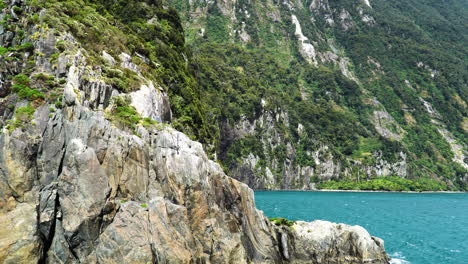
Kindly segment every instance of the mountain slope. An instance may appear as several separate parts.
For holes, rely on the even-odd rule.
[[[288,189],[311,189],[318,183],[323,188],[391,188],[395,190],[421,190],[466,189],[468,180],[467,145],[467,37],[466,18],[468,14],[466,2],[456,0],[441,3],[437,1],[329,1],[325,0],[303,1],[217,1],[209,2],[174,0],[170,3],[181,12],[186,35],[195,57],[191,66],[202,90],[202,100],[208,107],[208,115],[216,121],[219,134],[213,142],[216,155],[231,175],[255,188]],[[357,184],[363,180],[373,180],[370,187]],[[328,180],[342,181],[347,184],[337,184]]]
[[[318,221],[310,223],[280,220],[272,222],[256,209],[252,190],[245,185],[225,175],[220,166],[209,159],[201,144],[169,126],[180,126],[194,137],[209,139],[203,131],[209,127],[202,114],[205,108],[199,96],[197,83],[186,63],[189,56],[186,50],[177,12],[156,1],[0,1],[0,263],[318,263],[324,261],[331,263],[365,262],[389,263],[381,240],[371,236],[361,227]]]

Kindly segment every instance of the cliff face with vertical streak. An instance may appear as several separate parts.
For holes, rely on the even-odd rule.
[[[364,0],[244,1],[208,1],[168,0],[180,12],[187,39],[200,63],[194,67],[209,99],[220,133],[215,149],[218,157],[230,175],[256,189],[313,189],[319,187],[359,188],[359,182],[388,180],[392,182],[411,181],[413,186],[400,186],[391,190],[466,190],[468,181],[467,134],[467,54],[466,43],[468,36],[465,24],[468,15],[466,1],[457,0],[443,3],[429,0],[392,1],[378,0]],[[351,183],[340,185],[334,184],[329,181]]]
[[[274,225],[255,206],[253,192],[248,186],[225,175],[219,164],[209,159],[202,145],[168,125],[178,108],[173,108],[171,98],[178,98],[167,88],[174,88],[161,71],[151,71],[164,65],[168,67],[167,61],[153,61],[152,51],[136,50],[140,40],[128,40],[121,30],[125,25],[113,19],[111,13],[115,10],[96,1],[28,1],[14,0],[2,5],[0,32],[0,125],[0,263],[324,263],[389,263],[381,240],[371,236],[362,228],[319,221],[310,223],[298,222],[291,227]],[[160,12],[153,18],[166,30],[176,26],[163,23],[161,17],[172,16],[154,1],[127,1],[139,7]],[[175,46],[169,47],[162,41],[155,48],[185,58]],[[169,30],[159,38],[176,38]],[[92,36],[96,42],[86,42]],[[109,44],[134,46],[114,46]]]

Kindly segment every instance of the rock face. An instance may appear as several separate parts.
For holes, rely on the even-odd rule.
[[[58,59],[55,66],[39,62],[30,71],[49,75],[63,78],[63,97],[54,105],[40,98],[31,102],[9,93],[0,99],[0,115],[2,127],[0,140],[0,263],[247,263],[362,263],[370,259],[375,263],[389,263],[381,240],[372,239],[363,229],[344,228],[330,223],[328,229],[311,224],[316,232],[327,234],[325,238],[304,236],[301,222],[294,228],[274,226],[255,206],[253,192],[248,186],[227,176],[216,162],[209,160],[201,144],[190,139],[182,133],[154,120],[168,121],[172,116],[166,93],[156,88],[156,80],[149,80],[139,75],[139,67],[128,61],[126,54],[121,56],[123,67],[134,72],[142,83],[139,89],[126,94],[117,90],[101,76],[101,67],[89,67],[87,54],[69,34],[52,34],[39,35],[34,44],[41,51],[54,50],[57,35],[69,42],[69,51]],[[136,124],[132,129],[112,122],[113,98],[117,96],[129,98],[139,116],[153,121],[148,125]],[[0,76],[1,84],[11,81],[10,77],[18,74],[23,65],[15,60]],[[109,54],[103,52],[103,59],[113,64],[116,60]],[[28,119],[19,113],[18,108],[29,111]],[[12,107],[3,107],[13,102]]]
[[[4,263],[33,263],[41,260],[47,263],[185,263],[193,262],[208,263],[321,263],[325,260],[329,263],[359,263],[371,259],[376,263],[387,263],[387,258],[381,241],[371,238],[363,228],[346,227],[325,222],[297,223],[292,229],[275,227],[255,207],[252,190],[245,185],[225,175],[219,165],[208,159],[200,144],[189,139],[183,134],[169,128],[161,130],[140,130],[141,139],[114,127],[99,113],[78,105],[66,108],[47,121],[42,136],[27,154],[24,149],[35,144],[29,140],[34,130],[0,135],[2,177],[0,182],[2,203],[0,239],[0,260]],[[15,162],[14,154],[33,159],[29,164]]]
[[[45,122],[41,137],[32,141],[35,130],[17,131],[10,134],[5,131],[0,137],[1,192],[2,206],[1,219],[0,259],[4,263],[33,263],[41,260],[47,263],[185,263],[193,262],[208,263],[321,263],[325,260],[329,263],[361,263],[370,259],[376,263],[387,263],[387,258],[381,241],[374,239],[362,228],[337,225],[325,222],[297,223],[292,229],[276,227],[255,208],[253,193],[246,185],[226,176],[218,164],[208,159],[200,143],[194,142],[182,133],[169,129],[140,129],[141,138],[116,128],[99,113],[78,105],[65,108],[46,121],[38,120],[47,107],[36,111],[34,122]],[[19,156],[31,162],[20,162]]]
[[[280,128],[289,126],[289,116],[287,112],[281,110],[274,112],[263,109],[261,115],[252,121],[244,119],[234,126],[227,124],[223,126],[223,139],[226,145],[231,144],[242,138],[251,137],[259,138],[264,150],[275,149],[285,145],[285,158],[281,159],[276,155],[272,155],[266,151],[262,153],[251,153],[246,157],[231,164],[230,171],[232,177],[247,184],[254,189],[292,189],[311,190],[315,189],[314,180],[320,179],[325,180],[331,180],[336,179],[341,175],[348,177],[357,170],[361,171],[363,175],[388,176],[396,175],[403,178],[408,177],[408,166],[406,154],[402,152],[398,153],[398,158],[394,161],[387,161],[380,152],[372,153],[373,164],[366,164],[350,159],[347,164],[335,157],[332,147],[322,144],[315,150],[306,152],[307,157],[314,162],[310,164],[301,164],[297,162],[299,158],[299,150],[296,146],[302,142],[292,142],[285,138]],[[301,137],[309,137],[299,123],[297,130]],[[259,154],[263,156],[267,167],[262,169]],[[225,158],[222,153],[221,159]],[[385,124],[382,120],[380,124]]]

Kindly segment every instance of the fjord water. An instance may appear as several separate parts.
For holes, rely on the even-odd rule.
[[[468,193],[372,193],[350,192],[317,192],[283,191],[256,191],[255,196],[257,208],[264,211],[265,215],[269,217],[283,217],[293,220],[313,221],[317,219],[353,225],[360,225],[367,229],[371,235],[384,239],[386,250],[392,259],[392,263],[431,264],[468,264]]]

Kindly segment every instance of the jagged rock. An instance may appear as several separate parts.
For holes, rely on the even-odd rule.
[[[337,224],[325,221],[318,220],[309,223],[300,221],[295,223],[292,228],[295,240],[295,250],[297,255],[301,259],[301,263],[380,263],[382,259],[386,259],[386,254],[383,249],[383,242],[380,238],[371,237],[365,229],[359,226],[350,226],[342,224]],[[302,261],[308,259],[310,261]],[[354,252],[351,254],[348,252]]]
[[[212,263],[246,262],[263,263],[279,262],[287,257],[298,263],[315,254],[304,255],[310,248],[298,249],[298,243],[305,244],[304,239],[296,239],[295,231],[287,230],[282,239],[276,237],[278,227],[273,226],[254,206],[253,192],[245,185],[226,176],[218,164],[208,159],[200,143],[194,142],[184,135],[171,129],[147,131],[139,138],[112,127],[102,115],[80,106],[65,108],[60,118],[50,120],[55,126],[48,125],[44,135],[50,134],[49,129],[59,126],[65,140],[63,162],[48,165],[63,167],[40,172],[46,174],[57,170],[56,183],[43,188],[34,188],[27,194],[41,199],[16,206],[13,212],[2,213],[3,218],[15,217],[15,221],[21,223],[29,219],[28,227],[40,226],[42,239],[37,238],[31,230],[22,227],[23,232],[32,237],[20,238],[30,249],[23,255],[24,259],[40,258],[43,254],[48,263],[60,262],[117,263],[122,261],[134,263],[145,263],[156,260],[160,263],[186,263],[193,261]],[[360,248],[358,252],[374,252],[367,246],[380,247],[375,244],[359,244],[362,233],[350,238]],[[145,165],[124,177],[114,177],[131,167],[131,163]],[[121,161],[129,165],[110,166],[110,160],[120,156]],[[58,152],[42,147],[42,153],[35,153],[44,161],[43,155],[50,155],[47,151]],[[343,248],[343,256],[355,257],[353,251]],[[279,244],[287,243],[288,253],[280,250]],[[330,238],[325,246],[336,246],[334,238]],[[386,264],[385,255],[373,256]],[[8,248],[7,244],[0,240],[0,248]],[[10,241],[19,241],[15,233]],[[7,151],[14,151],[15,145],[5,144],[12,147]],[[110,156],[108,150],[119,150]],[[99,159],[97,153],[106,152]],[[3,140],[14,140],[1,135]],[[110,187],[114,184],[114,191],[110,193]],[[110,201],[121,206],[109,205]],[[43,139],[54,139],[48,136]],[[39,213],[35,208],[39,205]]]
[[[38,39],[34,46],[48,55],[55,52],[56,39],[67,39],[70,48],[57,67],[52,67],[46,58],[36,62],[36,69],[57,76],[66,77],[62,100],[56,110],[46,103],[36,109],[31,121],[11,131],[2,126],[0,138],[0,263],[288,263],[319,263],[319,252],[309,246],[310,241],[292,229],[274,226],[255,206],[253,192],[248,186],[227,176],[219,164],[209,159],[201,144],[192,140],[184,134],[164,125],[143,126],[136,124],[134,130],[113,124],[109,115],[112,97],[122,94],[106,83],[99,66],[90,67],[86,64],[88,53],[66,34],[60,37],[51,30],[46,36]],[[121,67],[136,71],[143,83],[150,84],[129,95],[136,110],[143,117],[170,121],[170,106],[164,91],[154,89],[157,81],[145,79],[129,54],[121,53]],[[376,259],[375,263],[388,263],[382,244],[369,242],[365,232],[355,232],[348,243],[355,246],[352,250],[335,237],[330,237],[320,249],[339,251],[339,256],[363,262],[362,256]],[[289,119],[284,112],[268,115],[266,123]],[[27,102],[21,101],[14,107],[25,107]],[[288,156],[294,152],[288,145]],[[268,179],[274,178],[270,170]]]

